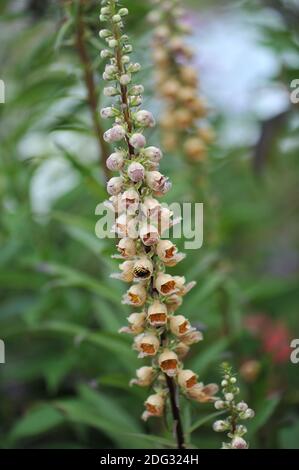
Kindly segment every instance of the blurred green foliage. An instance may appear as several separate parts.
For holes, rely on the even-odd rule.
[[[17,2],[1,1],[0,40],[1,79],[6,83],[6,105],[0,105],[0,205],[0,336],[6,344],[6,365],[0,365],[0,447],[47,448],[174,447],[170,424],[156,420],[144,425],[139,418],[147,392],[127,385],[139,363],[131,347],[131,340],[118,334],[117,329],[124,324],[128,311],[120,302],[124,286],[108,278],[117,265],[110,257],[114,250],[113,240],[97,240],[94,234],[96,205],[105,198],[104,181],[88,106],[82,68],[76,49],[76,2],[46,2],[34,0],[17,8]],[[208,228],[203,249],[191,253],[176,271],[190,280],[195,279],[199,285],[186,297],[184,308],[190,319],[205,330],[205,341],[194,348],[186,363],[205,381],[219,381],[218,365],[223,358],[230,360],[238,370],[249,358],[258,361],[260,371],[252,382],[242,378],[242,395],[258,413],[249,430],[251,447],[286,448],[299,446],[299,368],[288,361],[280,365],[263,351],[260,341],[243,328],[243,320],[249,314],[259,312],[276,321],[282,321],[293,337],[299,337],[298,318],[298,222],[296,216],[298,205],[298,117],[291,105],[281,126],[272,130],[271,147],[257,174],[252,163],[257,150],[246,146],[228,150],[219,141],[214,145],[208,162],[207,191],[203,194],[200,184],[194,185],[194,175],[201,167],[191,167],[178,155],[166,155],[162,165],[173,181],[173,189],[168,200],[204,200]],[[298,15],[296,6],[287,8],[283,1],[267,7],[275,8],[283,20],[281,30],[261,28],[262,42],[276,54],[281,73],[272,79],[287,86],[292,78],[299,78],[299,67],[291,67],[283,59],[290,49],[298,55],[298,26],[290,23],[290,8]],[[191,445],[202,448],[218,448],[222,439],[211,431],[212,420],[219,414],[209,405],[193,404],[183,400],[184,423]],[[148,85],[146,100],[153,103],[153,75],[148,48],[150,32],[146,23],[147,3],[131,0],[126,2],[133,13],[128,27],[136,45],[137,56],[144,65],[143,78]],[[102,64],[99,58],[98,19],[98,2],[88,1],[85,8],[86,42],[95,73],[96,85],[100,93]],[[50,201],[45,208],[39,204],[43,186],[52,188]],[[244,2],[235,6],[250,12],[254,2]],[[215,119],[215,128],[223,120],[219,114]],[[158,143],[159,134],[152,134],[152,141]],[[64,180],[69,174],[72,178],[71,183]],[[262,8],[258,1],[253,9]]]

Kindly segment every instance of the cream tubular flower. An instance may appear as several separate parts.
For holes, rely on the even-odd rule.
[[[173,334],[177,336],[182,336],[195,330],[192,328],[190,322],[182,315],[176,315],[170,317],[170,329]]]
[[[134,284],[136,285],[132,285],[124,296],[123,299],[123,303],[139,307],[139,306],[143,306],[146,300],[147,294],[146,288],[141,284]]]
[[[117,248],[120,254],[125,258],[130,258],[135,256],[136,254],[136,243],[133,239],[127,238],[121,238],[117,246]]]
[[[151,246],[157,243],[159,239],[159,233],[158,229],[154,225],[150,225],[146,223],[141,226],[139,233],[139,235],[142,241],[145,246]]]
[[[160,343],[158,337],[153,334],[149,333],[145,333],[136,337],[134,343],[134,347],[139,353],[138,357],[141,358],[148,356],[155,356],[157,353],[160,346]]]
[[[132,379],[130,383],[131,386],[135,384],[142,387],[146,387],[150,385],[152,382],[154,378],[155,373],[153,367],[149,366],[144,366],[136,370],[136,378]]]
[[[174,352],[169,350],[165,350],[160,354],[159,359],[159,365],[161,369],[164,373],[170,377],[174,377],[177,373],[179,363],[177,354]]]
[[[137,279],[143,280],[147,279],[151,277],[153,273],[153,263],[148,257],[144,256],[133,262],[133,271],[132,269],[133,276]]]
[[[155,286],[158,291],[161,295],[170,295],[176,292],[177,291],[177,287],[176,283],[175,278],[168,274],[160,273],[159,273],[156,278],[155,282]]]
[[[192,370],[186,369],[181,369],[178,373],[178,382],[181,387],[185,390],[188,390],[196,384],[197,384],[197,376]]]
[[[129,325],[128,327],[123,327],[118,331],[121,333],[131,333],[135,335],[137,335],[143,332],[145,327],[146,313],[144,312],[140,312],[142,313],[133,313],[127,318]]]
[[[146,410],[142,415],[142,419],[145,421],[150,417],[154,416],[159,417],[163,415],[165,402],[165,398],[162,394],[158,393],[156,394],[150,395],[145,402],[145,406]]]
[[[128,260],[123,263],[119,265],[119,267],[121,271],[121,273],[112,273],[110,277],[112,278],[121,280],[125,282],[132,282],[134,278],[134,272],[133,274],[134,266],[134,261],[133,261]]]
[[[167,308],[166,305],[157,300],[152,303],[148,309],[148,314],[147,316],[149,324],[154,327],[159,327],[165,325],[166,325],[168,316],[167,312]]]

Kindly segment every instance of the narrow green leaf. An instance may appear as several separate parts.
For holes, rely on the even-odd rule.
[[[208,366],[215,362],[218,362],[220,354],[229,346],[230,342],[229,338],[222,338],[213,344],[195,357],[191,362],[191,368],[196,371],[200,371],[201,374],[206,370]]]
[[[34,436],[44,433],[53,429],[62,424],[64,420],[59,412],[52,407],[47,404],[42,404],[33,408],[26,413],[25,416],[20,419],[13,428],[9,436],[9,440],[16,441],[16,440]]]
[[[275,396],[268,399],[264,399],[259,405],[255,411],[255,417],[252,421],[248,423],[248,431],[249,435],[253,435],[261,428],[266,424],[275,411],[280,402],[281,398],[280,396]]]
[[[195,432],[194,431],[210,421],[214,420],[215,419],[219,416],[226,412],[224,411],[218,411],[220,412],[216,412],[203,417],[199,419],[192,424],[188,430],[189,433]]]

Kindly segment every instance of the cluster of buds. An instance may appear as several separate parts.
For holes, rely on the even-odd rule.
[[[213,384],[206,386],[198,382],[196,374],[189,370],[184,370],[182,360],[192,344],[199,342],[203,335],[193,327],[184,315],[176,313],[182,303],[183,296],[188,293],[195,283],[186,283],[184,276],[173,276],[165,272],[167,267],[175,266],[184,257],[170,240],[162,238],[163,233],[175,223],[172,212],[162,206],[157,198],[163,196],[171,187],[169,179],[159,172],[159,162],[163,155],[159,148],[147,145],[145,131],[156,124],[151,112],[141,109],[143,86],[136,83],[134,78],[141,65],[130,60],[132,48],[127,35],[123,34],[123,19],[128,13],[127,8],[119,8],[119,0],[102,0],[100,20],[107,23],[107,28],[100,31],[100,37],[107,42],[107,47],[101,51],[101,57],[109,59],[103,77],[110,84],[104,90],[105,96],[113,98],[113,104],[101,110],[102,118],[114,118],[114,125],[104,133],[105,142],[117,145],[107,160],[107,168],[119,173],[108,181],[107,188],[110,197],[106,204],[115,214],[115,223],[113,229],[118,240],[116,257],[121,259],[120,270],[114,277],[131,284],[123,298],[122,302],[142,311],[133,312],[128,318],[128,326],[122,327],[120,331],[134,335],[133,347],[138,353],[138,357],[151,359],[150,365],[137,369],[136,378],[130,382],[143,387],[151,385],[155,393],[149,396],[145,403],[144,419],[163,414],[168,393],[167,380],[172,379],[189,398],[202,402],[214,401],[217,387]]]
[[[213,425],[214,432],[226,432],[230,442],[224,442],[222,445],[222,449],[248,449],[248,444],[244,437],[247,432],[246,427],[242,424],[238,424],[242,421],[252,419],[256,413],[243,401],[238,401],[237,398],[240,392],[239,388],[237,385],[237,380],[232,371],[231,366],[226,363],[222,365],[223,373],[223,379],[221,383],[223,398],[216,401],[214,405],[217,410],[224,410],[228,412],[227,418],[222,420],[217,420]]]
[[[153,11],[149,14],[149,21],[154,25],[153,56],[156,71],[158,90],[165,103],[164,112],[160,120],[164,147],[168,152],[181,147],[188,160],[192,162],[200,162],[205,159],[207,147],[214,139],[213,131],[204,121],[207,115],[207,106],[205,102],[198,94],[199,84],[197,71],[193,66],[193,52],[186,43],[185,36],[190,33],[190,27],[184,21],[184,11],[181,7],[181,0],[151,0],[154,7]]]

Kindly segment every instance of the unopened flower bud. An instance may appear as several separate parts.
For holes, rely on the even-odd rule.
[[[163,155],[160,149],[156,147],[152,146],[151,146],[144,149],[144,155],[150,160],[154,162],[159,162],[161,159]]]
[[[108,46],[113,49],[117,47],[118,43],[119,42],[115,39],[112,39],[108,40]]]
[[[222,400],[217,400],[214,404],[215,409],[220,410],[224,409],[225,407],[225,402]]]
[[[124,154],[121,152],[114,152],[108,157],[106,161],[106,165],[109,170],[114,171],[120,170],[123,166],[124,160]]]
[[[126,133],[124,128],[120,125],[116,125],[111,128],[104,133],[104,140],[109,143],[117,142],[121,140],[125,137]]]
[[[123,55],[121,60],[123,64],[129,64],[130,62],[130,57],[127,55]]]
[[[144,87],[141,85],[135,85],[130,88],[129,93],[130,95],[135,96],[140,95],[144,93]]]
[[[111,107],[101,108],[100,114],[103,119],[111,118],[115,116],[115,112],[113,108]]]
[[[120,84],[125,86],[127,85],[131,82],[131,78],[130,74],[124,74],[120,76],[119,80]]]
[[[118,92],[117,88],[110,86],[106,87],[105,87],[103,92],[105,96],[110,97],[111,97],[115,96],[119,94],[119,90]]]
[[[213,426],[213,430],[216,432],[223,432],[227,430],[229,426],[229,425],[226,421],[222,420],[218,420],[214,422]]]
[[[102,15],[109,15],[110,11],[110,7],[101,7],[101,10],[100,11]]]
[[[225,399],[228,403],[229,402],[233,401],[234,397],[235,396],[231,393],[226,393],[225,395]]]
[[[246,404],[244,401],[242,401],[238,403],[236,407],[238,411],[245,412],[248,408],[247,402]]]
[[[112,35],[111,31],[110,31],[106,29],[102,29],[101,31],[100,29],[99,36],[103,39],[108,37]]]
[[[128,167],[127,171],[128,173],[129,178],[134,182],[139,182],[143,180],[144,179],[145,171],[143,165],[137,162],[132,162]]]
[[[123,187],[124,181],[122,177],[113,177],[108,181],[107,186],[107,192],[111,195],[116,195],[120,193],[122,191]]]
[[[127,8],[121,8],[118,12],[118,13],[120,16],[124,16],[128,15],[129,12]]]
[[[154,127],[155,125],[155,120],[151,112],[145,110],[141,110],[137,112],[135,116],[135,119],[138,124],[143,127]]]
[[[115,23],[119,23],[121,21],[121,17],[120,14],[115,14],[114,16],[113,14],[112,21]]]
[[[146,144],[146,140],[142,133],[135,133],[130,137],[129,141],[132,146],[136,149],[138,149],[143,148]]]
[[[129,71],[132,73],[136,73],[140,71],[141,69],[141,65],[138,63],[133,63],[135,64],[131,64],[129,68]]]
[[[142,103],[142,97],[140,96],[132,96],[130,97],[129,98],[129,103],[130,107],[136,107],[141,105]]]
[[[246,441],[241,437],[235,437],[232,441],[231,445],[233,449],[247,449],[248,447],[248,445]]]
[[[129,54],[133,51],[133,48],[131,44],[127,44],[125,45],[124,45],[122,50],[123,50],[124,53]]]
[[[254,411],[252,409],[248,408],[244,413],[244,419],[252,419],[255,415]]]

